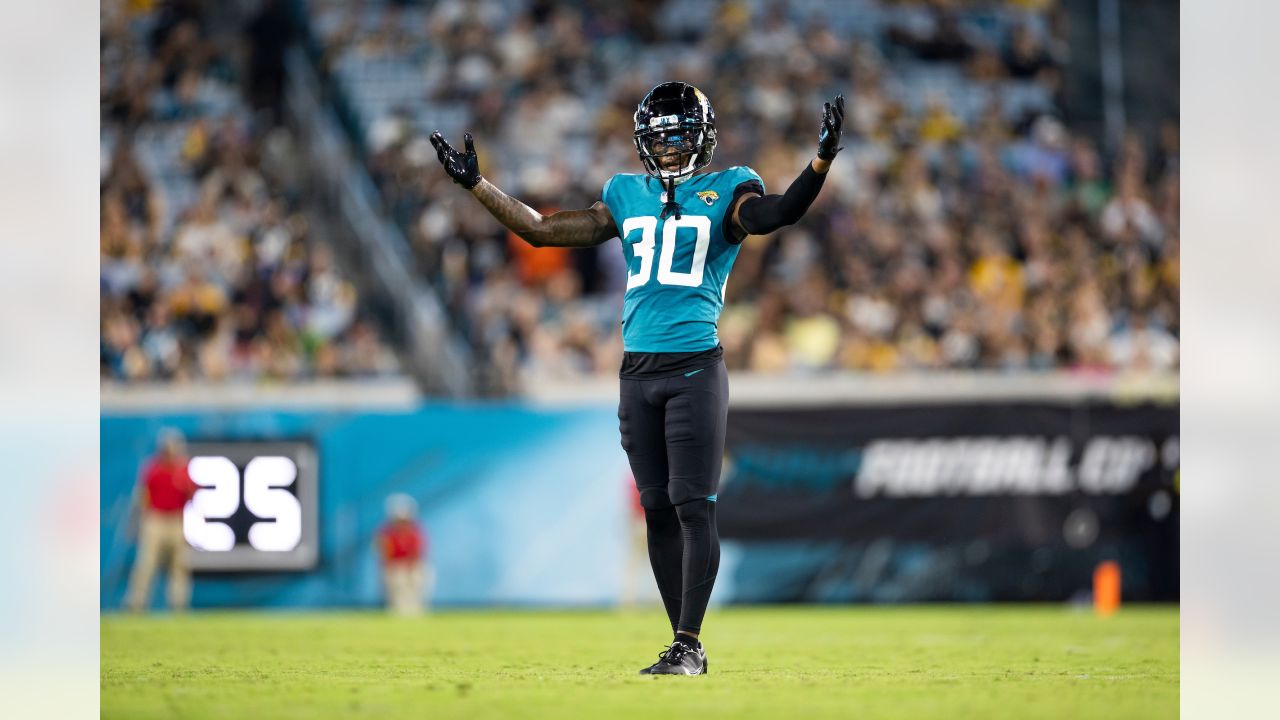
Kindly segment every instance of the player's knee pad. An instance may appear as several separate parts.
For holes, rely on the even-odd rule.
[[[642,508],[646,510],[657,510],[670,509],[673,504],[670,500],[666,488],[660,487],[640,488],[640,500]]]
[[[705,498],[698,498],[675,506],[677,515],[682,525],[709,525],[711,521],[714,502]]]
[[[667,507],[655,510],[649,509],[645,510],[645,521],[650,549],[654,549],[656,543],[659,548],[663,547],[673,539],[678,541],[681,536],[682,526],[673,507]],[[679,550],[673,560],[677,567],[680,562]]]
[[[694,502],[702,502],[706,501],[709,488],[706,481],[698,477],[692,481],[682,478],[674,478],[668,483],[667,494],[672,505],[680,506]]]

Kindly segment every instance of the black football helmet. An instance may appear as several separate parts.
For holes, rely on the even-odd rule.
[[[639,104],[634,115],[634,144],[648,175],[670,184],[679,184],[710,163],[717,143],[714,112],[706,95],[692,85],[682,82],[665,82],[651,89]],[[666,169],[664,165],[673,154],[679,161],[675,169]]]

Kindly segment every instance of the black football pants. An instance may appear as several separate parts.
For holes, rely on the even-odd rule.
[[[718,568],[720,551],[715,519],[716,496],[725,442],[728,400],[727,372],[722,360],[710,366],[667,378],[647,380],[621,380],[619,416],[622,445],[626,451],[646,515],[649,554],[655,578],[673,629],[699,633]]]

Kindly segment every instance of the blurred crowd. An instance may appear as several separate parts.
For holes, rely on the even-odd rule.
[[[425,136],[438,126],[460,144],[463,129],[474,133],[485,177],[542,210],[589,207],[614,172],[643,172],[631,143],[633,108],[650,86],[670,78],[691,82],[708,93],[718,117],[720,143],[712,169],[750,164],[773,192],[782,192],[813,155],[822,100],[840,91],[849,99],[845,146],[818,201],[798,225],[745,242],[729,284],[719,332],[730,368],[772,374],[842,369],[879,372],[939,368],[1163,370],[1178,367],[1179,266],[1178,129],[1172,122],[1152,136],[1131,134],[1109,151],[1060,121],[1061,71],[1070,50],[1055,1],[911,3],[866,0],[832,3],[494,0],[368,3],[310,0],[311,29],[330,77],[346,96],[386,210],[411,236],[422,274],[431,281],[474,350],[485,388],[508,392],[532,376],[615,373],[622,353],[617,322],[626,275],[617,242],[588,250],[532,249],[507,234],[441,172]]]
[[[396,372],[398,364],[373,323],[362,316],[356,289],[338,268],[330,248],[314,240],[299,194],[292,136],[280,121],[279,51],[282,3],[261,2],[242,27],[233,13],[216,12],[215,4],[193,1],[108,0],[102,4],[101,45],[101,373],[104,380],[243,380],[373,376]]]

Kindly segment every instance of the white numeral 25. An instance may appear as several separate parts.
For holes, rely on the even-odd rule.
[[[212,551],[226,551],[234,548],[235,540],[233,529],[223,522],[210,522],[208,518],[228,518],[237,511],[241,503],[261,521],[252,525],[248,532],[248,543],[258,551],[290,551],[301,541],[301,505],[297,497],[286,489],[297,479],[298,468],[291,458],[277,456],[254,457],[245,467],[243,497],[240,491],[240,471],[229,458],[216,456],[196,456],[189,461],[188,470],[192,479],[201,486],[184,510],[184,533],[189,543],[198,549]]]

